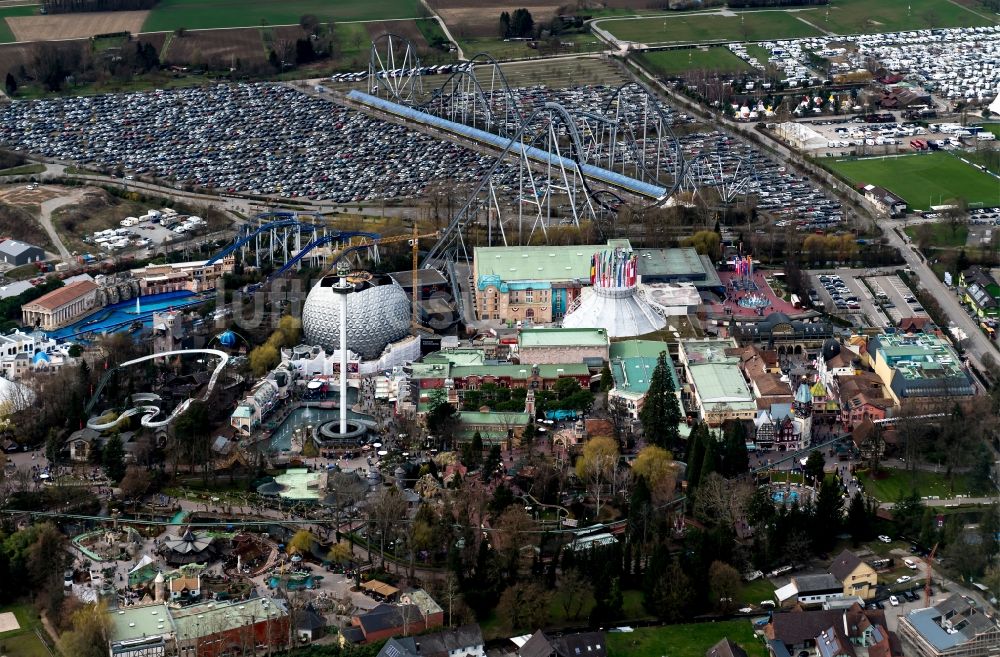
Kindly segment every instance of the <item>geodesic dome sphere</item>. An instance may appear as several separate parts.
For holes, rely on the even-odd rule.
[[[367,360],[377,359],[388,344],[399,340],[408,335],[410,326],[410,302],[404,290],[387,276],[379,276],[355,285],[354,290],[347,295],[347,348]],[[339,335],[340,311],[338,295],[331,287],[337,281],[337,276],[328,276],[315,285],[309,293],[303,307],[302,321],[305,340],[308,344],[322,346],[329,354],[339,348]]]

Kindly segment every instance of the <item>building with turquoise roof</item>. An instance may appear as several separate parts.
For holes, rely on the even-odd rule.
[[[609,393],[609,399],[620,399],[629,416],[634,419],[638,419],[660,353],[666,354],[666,360],[675,391],[679,399],[681,387],[672,358],[670,357],[667,343],[659,341],[639,340],[629,340],[611,343],[609,351],[609,366],[615,385]]]

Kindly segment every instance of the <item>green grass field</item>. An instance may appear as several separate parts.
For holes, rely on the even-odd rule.
[[[933,224],[922,224],[930,227],[931,233],[930,246],[953,248],[964,247],[968,240],[968,225],[958,225],[953,232],[952,227],[946,223],[935,223]],[[917,226],[909,226],[903,230],[914,242],[919,242],[919,236],[924,229]]]
[[[273,2],[269,0],[161,0],[150,13],[143,26],[143,32],[172,31],[178,28],[199,29],[258,26],[264,23],[272,25],[297,24],[301,16],[312,13],[323,22],[330,21],[384,20],[418,17],[417,0],[290,0],[286,2]]]
[[[685,624],[637,628],[631,633],[608,633],[606,638],[609,657],[704,657],[706,651],[721,639],[727,637],[745,649],[750,657],[765,657],[766,651],[762,643],[754,636],[751,623],[747,620],[734,620],[713,623]]]
[[[38,12],[38,6],[16,6],[14,7],[6,7],[0,8],[0,43],[11,43],[16,40],[5,19],[9,17],[35,16]]]
[[[456,37],[466,57],[470,58],[479,53],[487,53],[499,60],[506,60],[535,58],[549,54],[561,54],[594,52],[602,50],[605,46],[595,35],[588,33],[575,33],[563,36],[565,42],[573,42],[573,47],[561,48],[552,52],[530,48],[525,41],[508,41],[498,38],[471,37],[467,38]]]
[[[620,39],[650,44],[659,43],[700,43],[716,41],[755,41],[818,35],[823,31],[839,34],[854,34],[940,27],[962,27],[988,25],[998,22],[990,12],[985,10],[975,11],[947,0],[881,0],[875,3],[870,0],[831,0],[829,7],[797,9],[790,12],[782,10],[758,10],[741,12],[741,17],[724,17],[712,14],[699,14],[660,16],[638,19],[623,19],[603,21],[599,25]]]
[[[818,30],[799,20],[792,14],[781,11],[742,12],[739,17],[725,17],[718,15],[704,14],[680,15],[640,19],[625,19],[604,21],[599,25],[620,39],[650,44],[671,43],[697,43],[723,41],[756,41],[768,39],[814,36],[821,34]]]
[[[962,27],[988,25],[996,22],[988,11],[975,12],[952,2],[939,0],[880,0],[876,3],[869,0],[832,0],[829,12],[820,7],[808,20],[825,30],[841,34],[871,33],[937,27]]]
[[[13,176],[34,174],[43,172],[45,170],[45,166],[41,164],[26,164],[21,166],[5,169],[0,169],[0,176]]]
[[[678,75],[688,71],[707,71],[715,73],[734,73],[751,69],[750,65],[732,53],[727,47],[712,47],[707,49],[691,49],[660,51],[643,53],[639,55],[640,61],[644,63],[656,74],[668,76]]]
[[[49,657],[49,653],[35,633],[36,628],[42,629],[41,623],[36,612],[30,605],[19,604],[0,607],[0,612],[13,612],[20,626],[17,630],[0,633],[0,653],[7,655],[21,657]]]
[[[830,168],[850,181],[853,185],[872,184],[882,186],[906,200],[911,209],[928,209],[930,205],[937,205],[952,199],[964,199],[970,204],[981,203],[990,206],[1000,203],[1000,180],[971,166],[944,152],[934,152],[929,154],[845,160],[832,160],[824,163]]]
[[[866,472],[858,472],[859,479],[864,485],[866,491],[877,499],[884,502],[894,502],[907,495],[915,488],[921,497],[938,496],[942,498],[950,498],[957,494],[968,495],[974,493],[970,489],[968,478],[963,475],[956,475],[954,492],[952,492],[945,475],[922,471],[909,472],[902,469],[882,469],[882,475],[888,474],[886,478],[874,479]]]
[[[752,582],[744,582],[741,590],[740,597],[736,602],[742,606],[744,604],[758,605],[761,600],[773,600],[775,588],[766,577],[762,577]]]

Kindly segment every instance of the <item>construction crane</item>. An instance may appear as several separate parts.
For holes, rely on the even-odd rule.
[[[925,607],[930,607],[931,586],[932,582],[933,562],[939,543],[936,543],[930,553],[929,556],[924,559],[927,567],[926,572],[926,578],[924,590],[924,599]]]
[[[408,241],[412,252],[411,291],[411,320],[412,326],[417,329],[420,325],[418,319],[418,297],[419,243],[421,239],[440,237],[440,230],[429,233],[419,234],[417,224],[413,222],[412,233],[378,238],[362,238],[356,243],[351,243],[332,259],[330,267],[324,276],[335,273],[337,262],[348,253],[370,247]]]

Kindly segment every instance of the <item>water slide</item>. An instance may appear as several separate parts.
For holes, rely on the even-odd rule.
[[[166,426],[186,411],[194,399],[190,398],[183,401],[167,417],[157,420],[162,411],[159,407],[150,403],[162,401],[160,397],[154,393],[135,393],[130,400],[135,406],[122,412],[117,418],[109,422],[100,422],[101,417],[91,417],[87,423],[88,428],[100,431],[111,429],[125,418],[140,415],[141,426],[151,428]],[[104,374],[93,396],[86,406],[88,414],[97,401],[110,376],[118,370],[150,360],[197,354],[214,356],[220,359],[199,401],[207,400],[229,360],[229,355],[221,350],[209,349],[189,349],[164,352],[145,356],[122,363]]]

